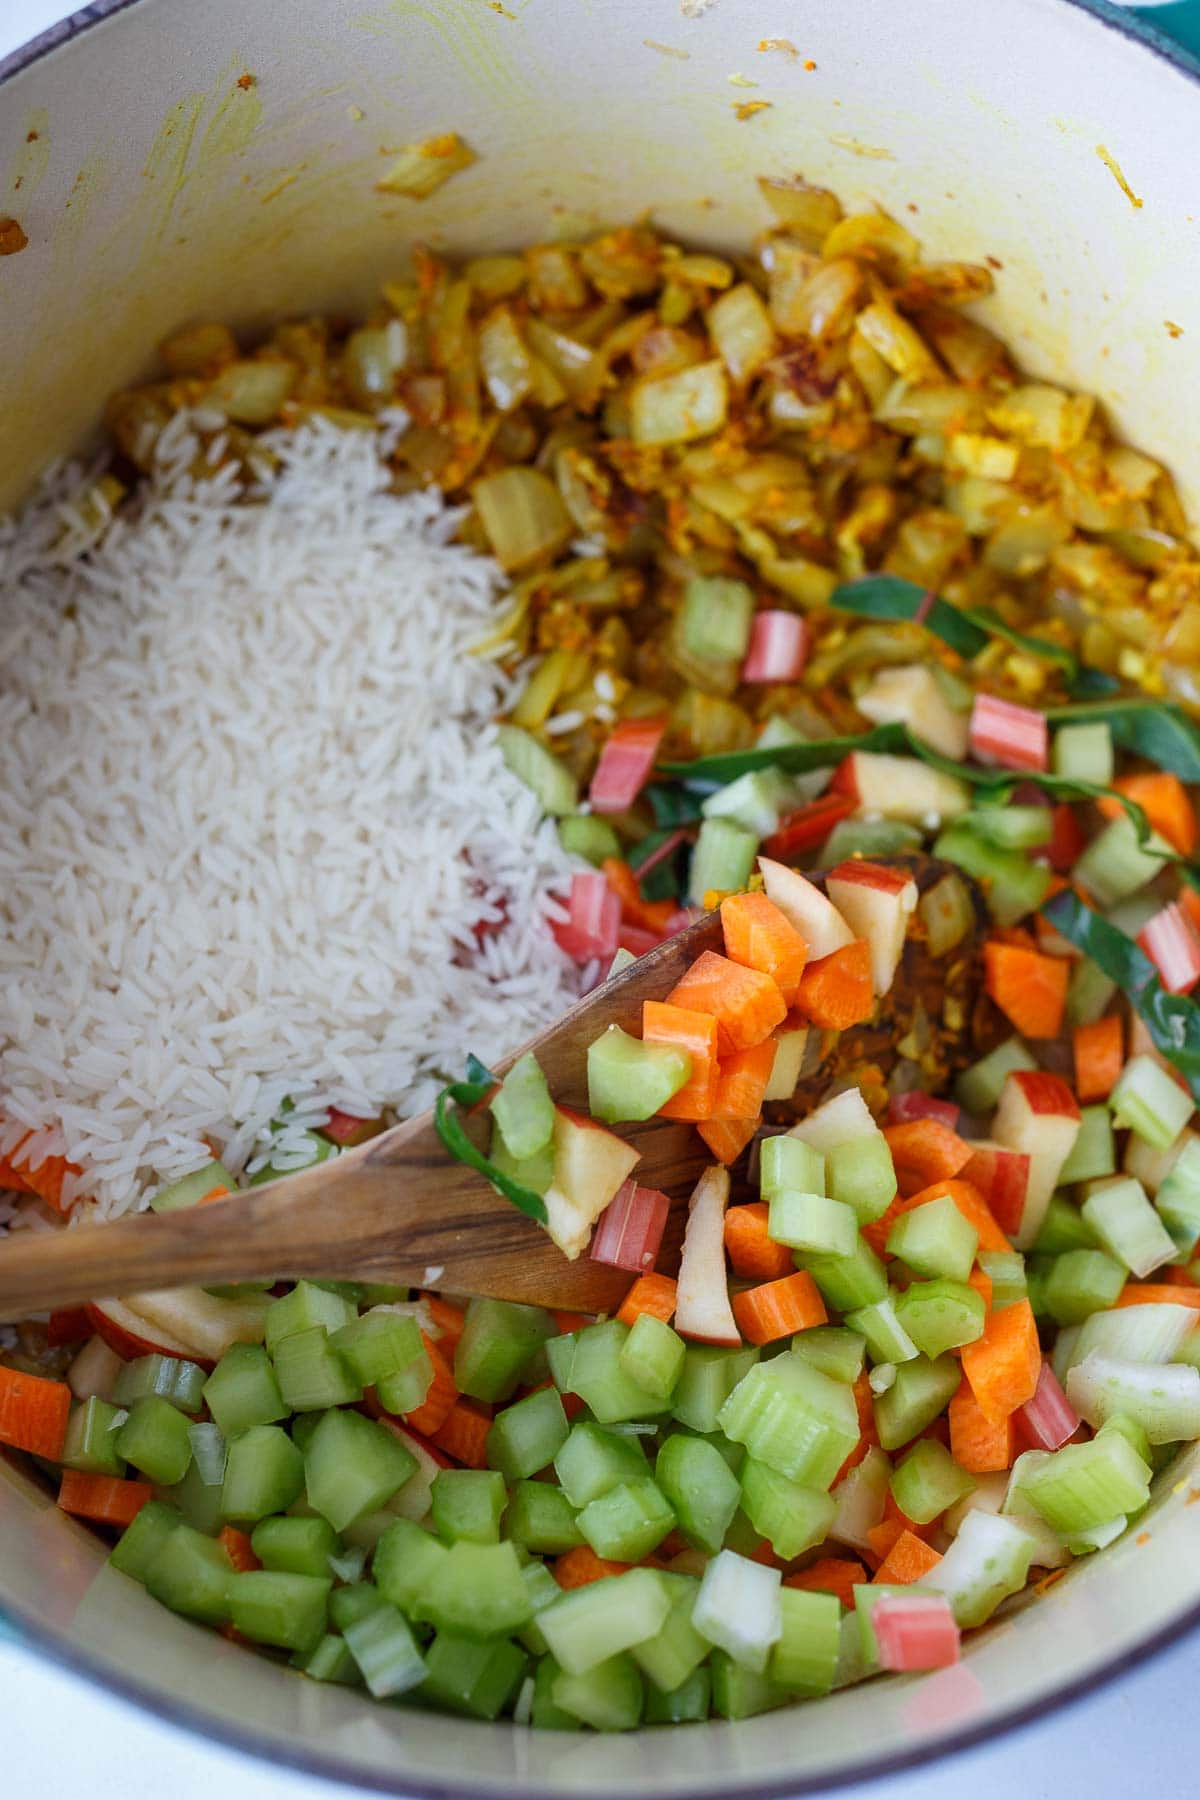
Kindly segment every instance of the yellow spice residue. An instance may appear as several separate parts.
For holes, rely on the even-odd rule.
[[[877,160],[896,160],[893,152],[886,148],[866,144],[852,135],[844,134],[831,134],[829,140],[833,144],[863,158]]]
[[[796,46],[789,40],[785,38],[767,38],[759,41],[756,47],[759,52],[780,52],[788,61],[795,61],[799,59],[799,52]]]
[[[745,122],[760,112],[769,109],[772,103],[764,100],[735,102],[733,108],[737,120]]]
[[[1126,196],[1135,210],[1143,208],[1143,199],[1135,193],[1115,157],[1102,143],[1095,146],[1096,154],[1110,171],[1122,191]]]
[[[662,55],[682,61],[690,59],[690,52],[653,40],[647,39],[642,41],[644,45]]]
[[[1172,320],[1165,320],[1164,324],[1168,333],[1173,339],[1177,339],[1183,335],[1183,327]]]

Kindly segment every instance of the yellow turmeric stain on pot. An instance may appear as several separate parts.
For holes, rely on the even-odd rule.
[[[1096,144],[1095,153],[1110,171],[1122,191],[1126,196],[1135,210],[1140,210],[1143,206],[1143,199],[1135,193],[1116,158],[1103,144]]]
[[[38,106],[27,114],[17,147],[8,165],[0,191],[6,205],[26,206],[37,191],[48,169],[52,147],[48,110]]]

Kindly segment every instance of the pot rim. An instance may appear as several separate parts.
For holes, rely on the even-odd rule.
[[[10,1607],[0,1621],[15,1624],[25,1645],[44,1659],[109,1691],[126,1702],[196,1736],[313,1777],[369,1791],[422,1800],[480,1800],[479,1786],[400,1775],[394,1778],[357,1769],[334,1755],[295,1749],[253,1729],[220,1724],[210,1713],[154,1690],[59,1637],[32,1616]],[[725,1790],[729,1800],[797,1800],[884,1778],[942,1761],[1047,1720],[1099,1692],[1135,1668],[1166,1652],[1200,1627],[1200,1600],[1176,1619],[1088,1673],[980,1724],[957,1727],[935,1745],[862,1757],[822,1775],[736,1783]],[[1200,88],[1200,59],[1155,27],[1145,11],[1132,12],[1103,0],[1057,0],[1138,46]],[[56,50],[144,0],[94,0],[0,59],[0,87]],[[588,1800],[628,1800],[628,1789],[596,1790]],[[538,1800],[579,1800],[575,1791],[544,1789]]]

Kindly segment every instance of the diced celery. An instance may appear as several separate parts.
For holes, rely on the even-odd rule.
[[[383,1598],[412,1619],[422,1619],[421,1600],[428,1591],[436,1571],[444,1562],[448,1554],[447,1547],[410,1519],[398,1518],[389,1525],[376,1546],[372,1566],[374,1577]]]
[[[562,1670],[555,1679],[552,1690],[554,1704],[573,1718],[600,1731],[632,1730],[640,1723],[644,1692],[641,1674],[630,1656],[620,1654],[607,1659],[578,1675]]]
[[[715,1431],[720,1410],[728,1396],[750,1368],[758,1361],[758,1350],[752,1346],[736,1349],[693,1344],[687,1344],[683,1368],[671,1399],[671,1416],[693,1431],[709,1434]]]
[[[984,886],[990,911],[998,926],[1009,927],[1042,905],[1049,891],[1052,874],[1046,865],[1033,862],[1020,851],[1001,848],[961,823],[956,823],[940,833],[934,844],[933,854],[953,863]]]
[[[181,1481],[164,1491],[178,1508],[188,1524],[207,1535],[216,1535],[224,1521],[223,1504],[223,1484],[210,1485],[203,1481],[193,1460]]]
[[[858,1235],[858,1219],[850,1206],[819,1194],[784,1190],[775,1193],[769,1203],[768,1234],[774,1241],[814,1256],[846,1257],[853,1255]]]
[[[560,820],[558,831],[561,844],[568,853],[580,856],[598,867],[606,858],[621,856],[621,843],[612,825],[605,819],[593,814],[572,814]]]
[[[334,1589],[329,1598],[329,1611],[331,1624],[336,1629],[343,1632],[350,1626],[385,1604],[385,1597],[373,1582],[360,1581],[345,1587]]]
[[[608,1424],[652,1417],[664,1411],[666,1404],[663,1397],[639,1386],[626,1372],[619,1358],[629,1336],[629,1327],[616,1318],[583,1329],[577,1336],[571,1368],[571,1390],[580,1396],[599,1423]]]
[[[355,1308],[337,1294],[312,1282],[302,1280],[286,1295],[271,1302],[265,1313],[265,1338],[267,1350],[273,1354],[279,1343],[289,1336],[320,1326],[333,1333],[349,1323],[355,1315]]]
[[[159,1189],[149,1200],[150,1209],[157,1213],[186,1209],[194,1206],[218,1189],[223,1188],[232,1193],[238,1188],[236,1180],[219,1160],[214,1159],[202,1167]]]
[[[833,1146],[825,1158],[829,1197],[852,1207],[860,1225],[871,1223],[886,1211],[896,1193],[896,1177],[890,1149],[882,1131]]]
[[[832,1496],[836,1509],[830,1535],[840,1542],[862,1551],[873,1550],[869,1533],[882,1522],[892,1470],[889,1458],[876,1446],[871,1446],[865,1455],[834,1488]]]
[[[147,1571],[168,1537],[181,1523],[180,1514],[175,1507],[161,1500],[151,1500],[144,1505],[124,1531],[108,1559],[113,1567],[144,1584]]]
[[[700,1722],[709,1718],[711,1699],[711,1676],[707,1666],[700,1666],[679,1687],[668,1692],[661,1691],[652,1683],[647,1687],[644,1698],[643,1721],[646,1725]]]
[[[1111,1116],[1105,1104],[1081,1107],[1081,1120],[1079,1134],[1059,1174],[1059,1181],[1063,1184],[1086,1181],[1112,1175],[1117,1167]]]
[[[203,1397],[213,1418],[227,1439],[258,1425],[273,1423],[287,1416],[288,1409],[281,1396],[273,1367],[265,1349],[259,1345],[238,1343],[228,1349],[204,1384]]]
[[[887,1239],[887,1253],[900,1258],[918,1274],[965,1282],[970,1272],[978,1245],[978,1233],[949,1196],[940,1196],[900,1215],[892,1226]]]
[[[230,1615],[235,1628],[251,1640],[302,1653],[311,1652],[326,1632],[331,1578],[307,1574],[262,1570],[235,1574],[229,1584]]]
[[[700,808],[705,819],[721,818],[737,824],[760,840],[777,830],[781,814],[793,801],[794,786],[777,769],[767,768],[746,773],[707,797]]]
[[[578,1722],[574,1715],[566,1712],[553,1702],[553,1686],[563,1672],[552,1656],[544,1655],[539,1660],[535,1671],[530,1723],[537,1729],[568,1730],[575,1731]]]
[[[461,1392],[481,1401],[490,1402],[507,1400],[517,1385],[525,1367],[542,1344],[556,1332],[552,1315],[543,1308],[477,1297],[468,1304],[463,1331],[455,1350],[454,1363],[455,1382]]]
[[[903,1514],[921,1524],[928,1524],[974,1489],[974,1478],[960,1467],[945,1447],[934,1439],[921,1439],[895,1468],[890,1484],[893,1497]]]
[[[408,1448],[385,1427],[351,1410],[332,1410],[325,1413],[312,1436],[304,1456],[305,1479],[309,1504],[339,1532],[385,1505],[414,1472],[418,1463]]]
[[[783,1630],[772,1650],[767,1669],[768,1679],[791,1692],[807,1696],[826,1694],[832,1687],[837,1666],[840,1637],[840,1606],[835,1595],[782,1587],[780,1594]]]
[[[1072,876],[1102,908],[1112,907],[1152,881],[1164,867],[1164,857],[1142,849],[1135,824],[1123,813],[1109,822],[1089,844],[1075,863]]]
[[[686,1349],[685,1342],[664,1322],[649,1312],[638,1315],[620,1351],[619,1360],[623,1371],[642,1389],[668,1401],[677,1383],[684,1364]]]
[[[212,1623],[224,1623],[230,1619],[229,1594],[235,1570],[222,1544],[182,1522],[166,1536],[144,1570],[143,1579],[149,1593],[171,1610]]]
[[[570,1674],[582,1674],[608,1659],[652,1638],[661,1631],[671,1608],[673,1595],[669,1586],[654,1570],[634,1568],[627,1573],[566,1591],[558,1601],[537,1616],[553,1658]]]
[[[661,1629],[656,1635],[631,1648],[630,1654],[654,1687],[661,1691],[672,1692],[681,1686],[708,1656],[711,1646],[691,1622],[698,1586],[694,1577],[665,1576],[672,1597],[671,1608]]]
[[[844,1255],[818,1255],[807,1253],[797,1260],[812,1276],[827,1304],[844,1313],[882,1301],[888,1294],[887,1272],[881,1260],[859,1234],[851,1252]]]
[[[742,1508],[758,1532],[769,1540],[776,1555],[786,1562],[823,1541],[829,1531],[837,1506],[828,1492],[793,1481],[751,1456],[747,1456],[741,1474]]]
[[[763,1138],[760,1147],[760,1185],[762,1197],[769,1202],[777,1195],[787,1193],[825,1195],[825,1156],[799,1139],[784,1133]]]
[[[715,1554],[721,1547],[740,1500],[739,1482],[718,1449],[705,1439],[677,1433],[667,1437],[658,1453],[655,1468],[655,1480],[676,1514],[679,1530],[697,1549]]]
[[[649,1472],[644,1452],[637,1440],[606,1430],[592,1421],[582,1421],[572,1426],[554,1461],[555,1472],[570,1505],[583,1508],[616,1486],[641,1479]]]
[[[1200,1369],[1183,1363],[1148,1366],[1121,1362],[1092,1352],[1070,1370],[1066,1384],[1067,1397],[1083,1419],[1095,1428],[1119,1413],[1136,1422],[1145,1432],[1151,1446],[1200,1438]],[[1131,1504],[1114,1507],[1107,1516],[1135,1510]]]
[[[333,1684],[355,1686],[359,1685],[359,1671],[349,1647],[342,1636],[327,1632],[310,1652],[296,1654],[292,1660],[294,1666],[312,1679]]]
[[[957,1534],[938,1565],[921,1579],[925,1587],[947,1595],[960,1628],[969,1628],[983,1623],[1003,1600],[1024,1587],[1035,1548],[1034,1539],[1013,1520],[974,1509],[964,1519]]]
[[[743,1668],[763,1674],[772,1648],[782,1635],[781,1572],[750,1560],[730,1550],[722,1550],[707,1565],[693,1609],[693,1624],[703,1637],[726,1653]]]
[[[729,820],[710,817],[702,822],[692,853],[688,886],[688,898],[693,904],[702,905],[706,894],[712,891],[724,893],[742,890],[752,873],[759,840],[753,833]]]
[[[685,585],[682,616],[683,642],[689,655],[707,660],[740,662],[748,647],[755,606],[753,592],[745,582],[721,576],[691,576]]]
[[[894,856],[905,851],[920,849],[924,838],[919,829],[897,820],[848,819],[839,821],[825,842],[822,854],[823,861],[830,867],[857,856],[869,859]]]
[[[1021,806],[1010,802],[1002,806],[979,805],[962,814],[956,822],[957,828],[971,831],[974,835],[1003,849],[1028,850],[1049,843],[1054,829],[1048,808],[1040,805]]]
[[[459,1632],[476,1639],[507,1635],[527,1624],[534,1613],[513,1543],[483,1544],[459,1541],[450,1546],[445,1557],[436,1563],[419,1603],[423,1613],[437,1629]]]
[[[1148,1055],[1137,1055],[1127,1062],[1112,1091],[1109,1101],[1116,1123],[1130,1128],[1135,1135],[1153,1148],[1165,1150],[1173,1143],[1190,1119],[1194,1108],[1192,1097],[1175,1083],[1173,1078]]]
[[[513,1481],[531,1476],[551,1464],[568,1437],[569,1425],[557,1389],[548,1387],[539,1389],[497,1414],[487,1433],[487,1455],[489,1464],[508,1480]]]
[[[218,1426],[211,1420],[189,1425],[189,1441],[192,1449],[193,1467],[205,1485],[220,1488],[223,1483],[227,1459],[227,1448],[225,1439]]]
[[[364,1387],[370,1386],[409,1367],[424,1354],[420,1328],[413,1316],[383,1308],[369,1311],[338,1331],[330,1341],[357,1381]]]
[[[333,1346],[325,1328],[318,1325],[304,1331],[293,1333],[277,1343],[273,1355],[276,1378],[286,1407],[294,1411],[321,1410],[357,1402],[362,1397],[362,1385],[349,1365]]]
[[[532,1053],[528,1051],[513,1064],[488,1104],[505,1143],[512,1155],[519,1160],[526,1160],[544,1148],[551,1140],[554,1123],[554,1107],[543,1071]]]
[[[117,1448],[117,1438],[123,1415],[121,1409],[95,1396],[72,1406],[60,1460],[67,1468],[121,1477],[126,1465]]]
[[[518,1634],[520,1642],[532,1653],[540,1655],[545,1653],[547,1646],[538,1621],[539,1614],[557,1601],[562,1591],[549,1567],[535,1558],[521,1564],[521,1574],[530,1602],[532,1617]]]
[[[787,1704],[792,1697],[788,1689],[770,1679],[766,1672],[752,1670],[719,1649],[714,1651],[710,1660],[712,1710],[717,1716],[731,1721],[745,1719]]]
[[[369,1690],[375,1698],[388,1698],[408,1691],[418,1686],[425,1677],[426,1667],[407,1622],[394,1606],[382,1603],[344,1627],[345,1640]]]
[[[1066,1536],[1106,1523],[1119,1514],[1139,1511],[1149,1498],[1150,1469],[1126,1438],[1115,1433],[1083,1443],[1065,1445],[1024,1474],[1020,1484],[1023,1500],[1054,1529]]]
[[[434,1526],[443,1539],[451,1543],[461,1541],[483,1544],[494,1544],[500,1541],[500,1519],[507,1501],[504,1475],[490,1469],[449,1468],[439,1470],[431,1488],[431,1509]]]
[[[982,1294],[965,1282],[940,1279],[913,1282],[897,1300],[896,1311],[901,1329],[922,1356],[934,1361],[947,1351],[974,1341],[982,1335],[985,1325],[986,1309]]]
[[[154,1353],[124,1364],[117,1377],[114,1398],[118,1406],[130,1408],[146,1397],[155,1396],[167,1401],[183,1412],[194,1414],[201,1410],[206,1379],[204,1370],[196,1363],[183,1359]]]
[[[636,1563],[647,1557],[675,1525],[675,1513],[653,1478],[644,1476],[636,1480],[613,1487],[582,1509],[578,1516],[578,1527],[594,1551],[603,1558]]]
[[[751,1369],[729,1396],[719,1415],[719,1425],[727,1436],[745,1445],[752,1456],[803,1485],[826,1490],[860,1436],[856,1403],[850,1386],[831,1380],[800,1356],[789,1351]]]
[[[287,1509],[304,1490],[304,1458],[283,1429],[276,1425],[261,1425],[252,1428],[228,1444],[225,1476],[221,1499],[221,1512],[226,1519],[242,1522],[254,1522]]]
[[[1146,1432],[1136,1420],[1123,1413],[1114,1413],[1104,1423],[1097,1434],[1101,1438],[1119,1435],[1126,1440],[1148,1466],[1152,1464],[1153,1450]]]
[[[1182,1304],[1149,1303],[1105,1312],[1098,1311],[1080,1328],[1066,1365],[1067,1369],[1095,1352],[1117,1361],[1149,1365],[1166,1363],[1173,1360],[1178,1349],[1196,1326],[1197,1316],[1193,1309]]]
[[[665,1043],[643,1042],[613,1023],[589,1045],[587,1053],[588,1106],[591,1117],[610,1123],[648,1119],[658,1112],[691,1078],[691,1058],[688,1052]]]
[[[1126,1281],[1125,1265],[1102,1250],[1079,1249],[1065,1252],[1054,1258],[1044,1281],[1043,1296],[1045,1309],[1057,1324],[1064,1326],[1080,1324],[1090,1316],[1113,1306]]]
[[[489,1150],[490,1158],[498,1169],[543,1197],[552,1183],[554,1170],[554,1147],[552,1142],[530,1158],[522,1160],[512,1156],[498,1129],[494,1127]]]
[[[329,1574],[330,1557],[338,1550],[338,1539],[326,1521],[315,1517],[282,1516],[265,1518],[256,1525],[251,1536],[253,1552],[266,1570],[321,1577]]]
[[[1159,1213],[1179,1253],[1183,1256],[1191,1256],[1200,1242],[1200,1140],[1189,1137],[1158,1189],[1155,1202]]]
[[[961,1377],[960,1365],[952,1355],[945,1355],[933,1361],[920,1357],[898,1365],[894,1385],[884,1394],[875,1398],[873,1408],[880,1444],[884,1450],[892,1450],[909,1442],[937,1418],[958,1388]]]
[[[866,1345],[862,1334],[844,1324],[840,1326],[827,1325],[811,1327],[793,1336],[789,1346],[792,1351],[835,1380],[852,1384],[863,1371]]]
[[[376,1397],[382,1409],[395,1417],[415,1410],[423,1403],[433,1379],[433,1366],[423,1342],[417,1355],[410,1363],[390,1374],[381,1376],[375,1382]]]
[[[1052,755],[1054,773],[1061,778],[1104,786],[1111,785],[1114,769],[1114,753],[1111,729],[1105,720],[1062,725],[1053,734]]]
[[[845,1315],[846,1324],[865,1338],[867,1350],[875,1362],[901,1362],[917,1355],[918,1348],[901,1324],[897,1314],[896,1296],[890,1295],[871,1306],[858,1309]]]
[[[1116,983],[1099,968],[1090,958],[1085,956],[1075,961],[1070,974],[1065,1012],[1065,1023],[1073,1029],[1081,1025],[1095,1023],[1105,1014],[1116,991]]]
[[[191,1446],[188,1434],[188,1420],[172,1403],[156,1395],[136,1401],[124,1422],[114,1434],[114,1448],[117,1455],[153,1481],[166,1487],[181,1481],[191,1461]]]
[[[1099,1245],[1096,1234],[1076,1205],[1064,1196],[1056,1193],[1052,1195],[1033,1247],[1034,1254],[1056,1256],[1073,1250],[1095,1248]]]
[[[426,1672],[420,1696],[460,1714],[493,1721],[505,1710],[524,1676],[529,1661],[523,1651],[505,1639],[482,1644],[460,1634],[440,1632],[424,1652]]]
[[[1019,1252],[981,1251],[977,1255],[978,1266],[992,1283],[992,1311],[997,1312],[1027,1296],[1024,1255]]]
[[[497,739],[501,754],[509,770],[534,793],[544,812],[553,817],[564,817],[576,811],[579,797],[577,781],[565,764],[529,733],[517,726],[506,724],[498,728]]]
[[[518,1545],[539,1554],[556,1555],[581,1544],[584,1540],[576,1522],[577,1512],[559,1486],[544,1481],[522,1480],[516,1483],[511,1492],[504,1522],[505,1535]]]
[[[991,1112],[997,1105],[1008,1073],[1019,1071],[1034,1071],[1037,1063],[1020,1038],[1014,1037],[1005,1041],[958,1076],[955,1086],[955,1098],[968,1114],[981,1116]]]
[[[1144,1277],[1163,1264],[1173,1261],[1176,1253],[1174,1243],[1138,1181],[1126,1176],[1093,1192],[1082,1206],[1082,1214],[1106,1250],[1139,1277]]]

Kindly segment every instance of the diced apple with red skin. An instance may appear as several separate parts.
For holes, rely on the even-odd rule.
[[[814,1112],[791,1128],[787,1135],[797,1138],[818,1153],[824,1154],[836,1146],[858,1140],[878,1132],[878,1126],[858,1087],[852,1087],[824,1102]]]
[[[108,1298],[89,1304],[88,1315],[96,1332],[120,1355],[128,1360],[155,1352],[212,1365],[236,1342],[262,1343],[265,1333],[265,1315],[270,1297],[263,1293],[237,1299],[217,1297],[199,1288],[180,1288],[140,1294],[131,1300]]]
[[[333,1142],[343,1148],[356,1147],[382,1133],[386,1128],[385,1121],[379,1117],[364,1117],[347,1114],[336,1108],[331,1108],[327,1123],[323,1128],[323,1134]]]
[[[758,862],[767,895],[804,939],[808,947],[808,961],[813,963],[854,941],[855,935],[830,899],[797,871],[766,857],[759,856]]]
[[[767,1101],[791,1099],[798,1083],[807,1045],[808,1025],[792,1026],[786,1021],[775,1033],[776,1054],[771,1074],[763,1098]]]
[[[1016,1071],[1007,1075],[993,1125],[993,1138],[1000,1145],[1026,1153],[1029,1158],[1028,1185],[1020,1220],[1009,1233],[1017,1250],[1029,1249],[1036,1239],[1063,1166],[1078,1136],[1082,1116],[1073,1092],[1061,1077],[1042,1071]]]
[[[934,818],[940,823],[954,819],[967,810],[971,799],[966,784],[914,758],[856,750],[841,763],[831,781],[829,791],[843,793],[855,800],[859,812],[917,825],[929,825]]]
[[[677,1284],[674,1328],[683,1337],[715,1344],[737,1346],[742,1342],[729,1299],[724,1243],[724,1217],[730,1194],[730,1176],[726,1168],[715,1166],[705,1170],[691,1196]]]
[[[960,1172],[961,1177],[979,1189],[1001,1230],[1011,1237],[1019,1227],[1024,1215],[1029,1184],[1031,1163],[1030,1154],[990,1141],[974,1141],[970,1159]]]
[[[855,702],[858,711],[877,724],[904,723],[914,736],[951,760],[960,762],[966,757],[969,740],[969,716],[952,708],[941,690],[932,669],[924,664],[880,669],[874,676],[870,687]]]
[[[903,871],[863,859],[850,859],[831,871],[827,879],[827,894],[857,938],[866,941],[870,950],[872,983],[875,994],[882,995],[890,990],[904,945],[910,918],[917,905],[918,893],[915,881]]]
[[[611,1131],[587,1117],[564,1107],[556,1107],[554,1131],[554,1175],[544,1198],[547,1212],[547,1229],[553,1241],[569,1260],[574,1260],[586,1249],[593,1225],[640,1160],[640,1153]]]

